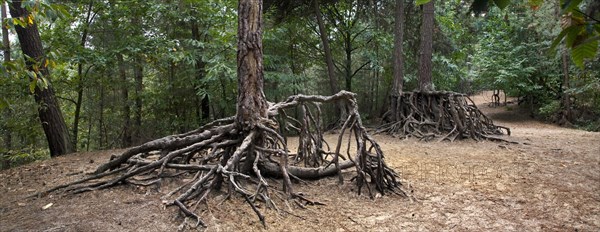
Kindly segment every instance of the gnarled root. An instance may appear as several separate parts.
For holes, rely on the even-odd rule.
[[[260,123],[251,128],[243,128],[233,117],[217,120],[191,132],[164,137],[129,149],[120,155],[101,165],[91,176],[69,184],[58,186],[44,193],[63,189],[67,192],[76,193],[103,189],[121,184],[149,185],[170,177],[185,175],[194,176],[191,180],[181,185],[163,197],[171,205],[179,207],[183,214],[196,220],[198,225],[206,225],[194,211],[197,205],[210,196],[211,192],[226,186],[228,196],[241,195],[257,215],[260,221],[264,224],[264,217],[259,209],[255,207],[255,202],[259,201],[276,208],[275,204],[271,198],[271,192],[276,191],[305,202],[315,204],[301,195],[293,191],[291,179],[313,179],[335,175],[339,176],[339,182],[343,183],[342,170],[353,167],[357,170],[354,179],[360,195],[362,187],[366,187],[369,196],[373,197],[375,190],[382,194],[391,193],[405,195],[400,188],[396,173],[385,164],[383,153],[379,146],[367,132],[362,124],[353,93],[344,91],[331,96],[315,96],[297,95],[289,97],[286,101],[269,105],[268,118],[261,119]],[[346,119],[334,147],[330,146],[323,136],[320,105],[325,104],[345,104],[348,110]],[[295,152],[288,150],[287,135],[298,136],[299,142]],[[275,187],[268,177],[278,177],[283,180],[281,188]],[[296,111],[298,117],[291,117],[287,111]]]
[[[493,121],[481,112],[474,103],[467,95],[458,93],[441,91],[442,92],[408,92],[404,93],[400,96],[392,96],[392,108],[384,117],[387,121],[376,130],[376,133],[386,133],[394,136],[407,137],[415,137],[424,140],[431,140],[437,137],[440,141],[445,140],[454,141],[455,139],[470,138],[478,141],[484,139],[499,141],[507,141],[493,136],[506,134],[510,135],[510,129],[506,127],[494,125]]]

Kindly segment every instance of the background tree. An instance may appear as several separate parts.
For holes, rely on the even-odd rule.
[[[398,100],[402,94],[403,90],[404,74],[404,56],[403,52],[404,32],[404,0],[396,0],[395,16],[394,29],[394,47],[393,60],[394,58],[393,67],[393,84],[391,92],[391,102],[390,109],[392,116],[395,121],[400,120],[398,112],[399,107]]]
[[[435,9],[434,4],[435,0],[432,0],[427,3],[423,5],[422,10],[423,8],[422,20],[420,32],[421,37],[420,41],[419,56],[419,91],[433,91],[434,87],[432,81],[432,64],[433,34]]]
[[[9,63],[11,60],[10,55],[11,51],[8,31],[8,27],[4,23],[7,16],[6,4],[1,3],[0,8],[1,17],[0,18],[0,26],[2,29],[2,35],[3,53],[4,63]],[[8,121],[3,121],[1,129],[4,136],[4,146],[7,151],[12,149],[12,133]],[[10,107],[4,106],[2,110],[2,114],[4,118],[11,118]],[[4,158],[3,166],[9,166],[8,157]],[[4,105],[8,105],[4,99],[0,99],[0,104]]]
[[[22,21],[15,28],[18,36],[22,51],[25,57],[29,76],[34,84],[34,97],[38,105],[39,118],[46,135],[51,157],[66,154],[73,151],[72,141],[69,138],[68,130],[58,103],[54,95],[54,91],[50,83],[50,73],[48,69],[48,63],[42,46],[42,42],[34,16],[30,12],[22,3],[22,1],[12,1],[10,5],[11,16]]]

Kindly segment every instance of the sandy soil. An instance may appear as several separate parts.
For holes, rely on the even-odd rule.
[[[412,199],[395,196],[386,196],[370,199],[364,195],[358,195],[349,181],[351,174],[346,172],[344,185],[337,185],[337,178],[330,178],[296,185],[296,191],[301,191],[309,198],[327,204],[323,206],[308,206],[304,210],[293,204],[279,204],[280,212],[264,210],[268,222],[265,230],[250,208],[239,198],[222,201],[222,197],[213,198],[206,203],[209,209],[201,212],[201,216],[208,224],[207,231],[436,231],[444,230],[459,231],[600,231],[600,134],[558,127],[531,120],[521,110],[508,110],[504,107],[488,108],[486,94],[473,98],[496,123],[512,128],[512,136],[504,138],[520,144],[468,141],[423,143],[412,139],[402,140],[382,135],[375,136],[385,153],[388,164],[400,173],[405,190],[411,193]],[[168,192],[169,188],[121,186],[102,191],[90,192],[78,195],[51,195],[43,198],[23,199],[25,195],[79,178],[119,150],[73,154],[0,172],[0,231],[176,231],[182,220],[175,207],[164,208],[160,197]]]

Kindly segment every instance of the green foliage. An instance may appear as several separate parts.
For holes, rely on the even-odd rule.
[[[139,129],[143,140],[191,130],[206,122],[201,118],[200,101],[205,97],[210,100],[210,120],[235,114],[236,91],[237,1],[231,0],[182,1],[172,2],[132,0],[127,2],[69,1],[57,4],[46,1],[26,1],[27,6],[34,10],[48,62],[36,66],[47,65],[52,73],[52,82],[68,125],[74,125],[78,90],[83,92],[78,134],[80,150],[104,149],[121,146],[125,131],[125,123],[129,122],[129,133]],[[572,0],[562,9],[571,21],[561,29],[553,4],[541,4],[541,0],[522,2],[504,0],[476,1],[437,1],[433,62],[433,80],[437,89],[470,93],[483,89],[503,89],[512,96],[531,97],[536,111],[549,118],[561,109],[555,106],[565,91],[572,97],[577,124],[587,128],[595,128],[600,110],[599,84],[600,62],[597,53],[597,34],[600,29],[575,11],[586,5]],[[352,74],[352,89],[357,93],[362,116],[376,120],[385,110],[392,81],[392,56],[395,1],[362,1],[344,0],[323,2],[322,11],[332,50],[339,85],[343,87],[348,73]],[[282,100],[292,94],[331,94],[318,30],[311,5],[300,5],[287,15],[274,15],[281,12],[267,12],[264,16],[263,40],[265,79],[265,94],[270,101]],[[14,33],[14,25],[27,25],[28,18],[7,20],[11,31],[12,61],[0,64],[0,142],[4,142],[4,135],[10,132],[13,138],[11,152],[15,161],[38,157],[34,151],[42,150],[46,145],[37,115],[37,107],[31,95],[32,88],[45,86],[49,82],[36,72],[28,72]],[[405,61],[405,91],[414,89],[417,83],[420,5],[429,1],[406,1],[405,41],[403,45]],[[550,48],[559,48],[565,43],[574,64],[583,65],[584,69],[569,68],[569,88],[564,88],[560,53],[551,55]],[[469,13],[475,3],[485,3],[486,16],[474,17]],[[143,90],[136,93],[135,69],[142,66]],[[142,101],[141,125],[135,125],[136,103]],[[198,29],[197,38],[192,35],[194,24]],[[322,113],[337,119],[331,110]],[[345,52],[351,48],[349,60]]]
[[[427,3],[431,1],[432,0],[416,0],[416,5],[419,6]]]
[[[561,105],[560,101],[556,100],[553,100],[543,105],[539,108],[539,115],[548,120],[551,120],[554,116],[558,114],[561,109]]]
[[[504,9],[505,8],[510,4],[510,0],[494,0],[494,4],[500,8],[500,9]]]
[[[33,162],[39,160],[44,160],[50,158],[50,152],[46,149],[37,149],[33,147],[29,147],[21,150],[6,150],[0,149],[0,170],[18,166]]]

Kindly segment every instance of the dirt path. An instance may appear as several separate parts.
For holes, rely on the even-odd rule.
[[[407,190],[411,192],[414,201],[390,195],[373,199],[352,192],[353,185],[347,181],[344,185],[338,186],[335,179],[326,179],[298,185],[297,189],[310,198],[328,204],[324,206],[308,206],[306,210],[295,206],[280,205],[287,213],[277,213],[273,210],[265,210],[268,231],[414,231],[418,230],[497,231],[600,231],[600,134],[558,127],[531,120],[519,110],[507,111],[505,107],[488,108],[483,94],[474,99],[487,114],[498,124],[511,127],[513,134],[509,139],[520,144],[468,141],[423,143],[413,140],[400,140],[386,136],[375,136],[387,156],[387,162],[399,172]],[[51,196],[39,199],[22,199],[25,195],[78,178],[81,173],[93,170],[96,165],[119,150],[69,155],[0,172],[0,231],[175,231],[181,221],[175,208],[163,208],[160,198],[169,188],[144,188],[125,186],[73,196]],[[241,199],[234,198],[220,203],[221,199],[213,199],[207,203],[211,210],[200,214],[209,224],[208,231],[243,231],[263,229],[253,212]],[[50,203],[54,204],[47,209],[41,209]]]

